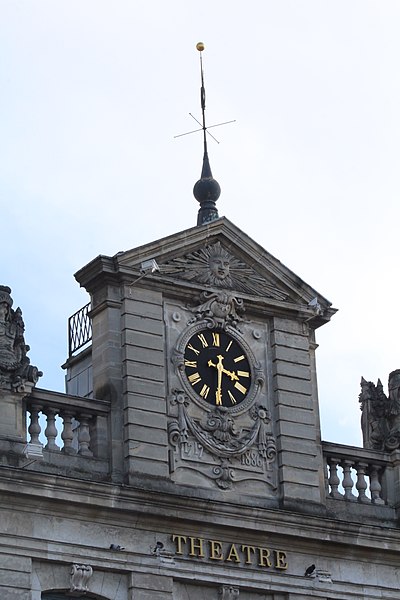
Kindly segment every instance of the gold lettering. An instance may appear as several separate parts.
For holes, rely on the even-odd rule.
[[[209,540],[210,548],[210,559],[213,560],[223,560],[222,549],[222,543],[218,541],[214,540]]]
[[[197,355],[201,354],[200,353],[200,351],[195,348],[190,344],[188,344],[187,348],[191,350]]]
[[[288,567],[286,552],[281,550],[274,550],[275,556],[275,568],[277,569],[286,570]]]
[[[238,382],[235,382],[234,387],[239,390],[242,394],[245,394],[247,392],[247,388],[246,388]]]
[[[266,566],[267,567],[271,567],[272,565],[270,559],[270,550],[265,548],[260,547],[258,548],[259,554],[259,561],[258,565],[262,567]]]
[[[183,554],[182,546],[182,542],[186,544],[187,538],[188,537],[174,534],[171,537],[172,541],[175,542],[176,542],[176,553],[179,554]]]
[[[208,343],[204,335],[205,334],[200,334],[196,337],[198,337],[202,344],[203,348],[204,348],[208,347]]]
[[[184,365],[188,367],[196,368],[197,366],[197,361],[194,361],[184,360]]]
[[[236,549],[235,544],[232,544],[228,554],[225,560],[226,561],[233,561],[237,563],[241,562],[240,561],[240,558]],[[233,556],[234,558],[231,557]]]
[[[226,351],[230,351],[229,350],[233,342],[233,340],[231,340],[226,348]]]
[[[189,556],[192,556],[202,558],[204,557],[203,543],[204,539],[200,538],[189,537],[190,543],[190,549]],[[199,551],[197,555],[195,551],[197,548]],[[195,540],[198,540],[198,543],[195,543]]]
[[[219,333],[214,333],[213,331],[212,335],[213,339],[213,345],[219,347],[220,345],[220,337]]]
[[[242,545],[241,547],[242,553],[243,551],[246,555],[246,559],[245,564],[252,564],[251,557],[250,553],[252,552],[254,553],[255,552],[255,548],[254,546]]]

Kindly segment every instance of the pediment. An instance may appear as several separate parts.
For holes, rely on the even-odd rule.
[[[146,276],[146,281],[160,284],[194,288],[198,290],[224,290],[230,293],[260,302],[273,303],[299,309],[308,309],[317,303],[320,314],[325,313],[324,322],[336,311],[331,308],[331,303],[227,219],[222,217],[206,225],[190,229],[125,252],[121,252],[112,258],[99,257],[76,274],[78,281],[90,291],[90,273],[106,271],[135,281],[142,278],[141,266],[144,262],[154,258],[160,270]]]

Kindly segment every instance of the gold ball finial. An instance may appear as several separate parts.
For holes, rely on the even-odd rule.
[[[203,42],[198,42],[196,45],[196,49],[200,52],[204,50],[205,47]]]

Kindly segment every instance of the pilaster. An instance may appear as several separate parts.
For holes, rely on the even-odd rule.
[[[129,482],[133,483],[138,475],[147,475],[161,477],[169,477],[168,460],[166,402],[165,393],[165,346],[162,301],[162,293],[126,286],[122,313],[123,383],[124,405],[123,411],[124,427],[124,446],[125,468]]]
[[[297,321],[275,317],[272,321],[271,342],[273,399],[277,439],[280,494],[283,505],[294,508],[301,501],[303,510],[306,502],[314,505],[323,503],[324,491],[322,476],[323,465],[320,441],[320,429],[317,405],[314,354],[314,345],[310,343],[308,327]]]

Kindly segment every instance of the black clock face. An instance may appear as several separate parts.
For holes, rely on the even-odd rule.
[[[186,345],[184,356],[184,367],[186,378],[192,388],[204,401],[217,406],[232,407],[242,402],[246,397],[249,391],[251,382],[251,373],[249,361],[243,349],[239,343],[225,332],[206,329],[194,334]]]

